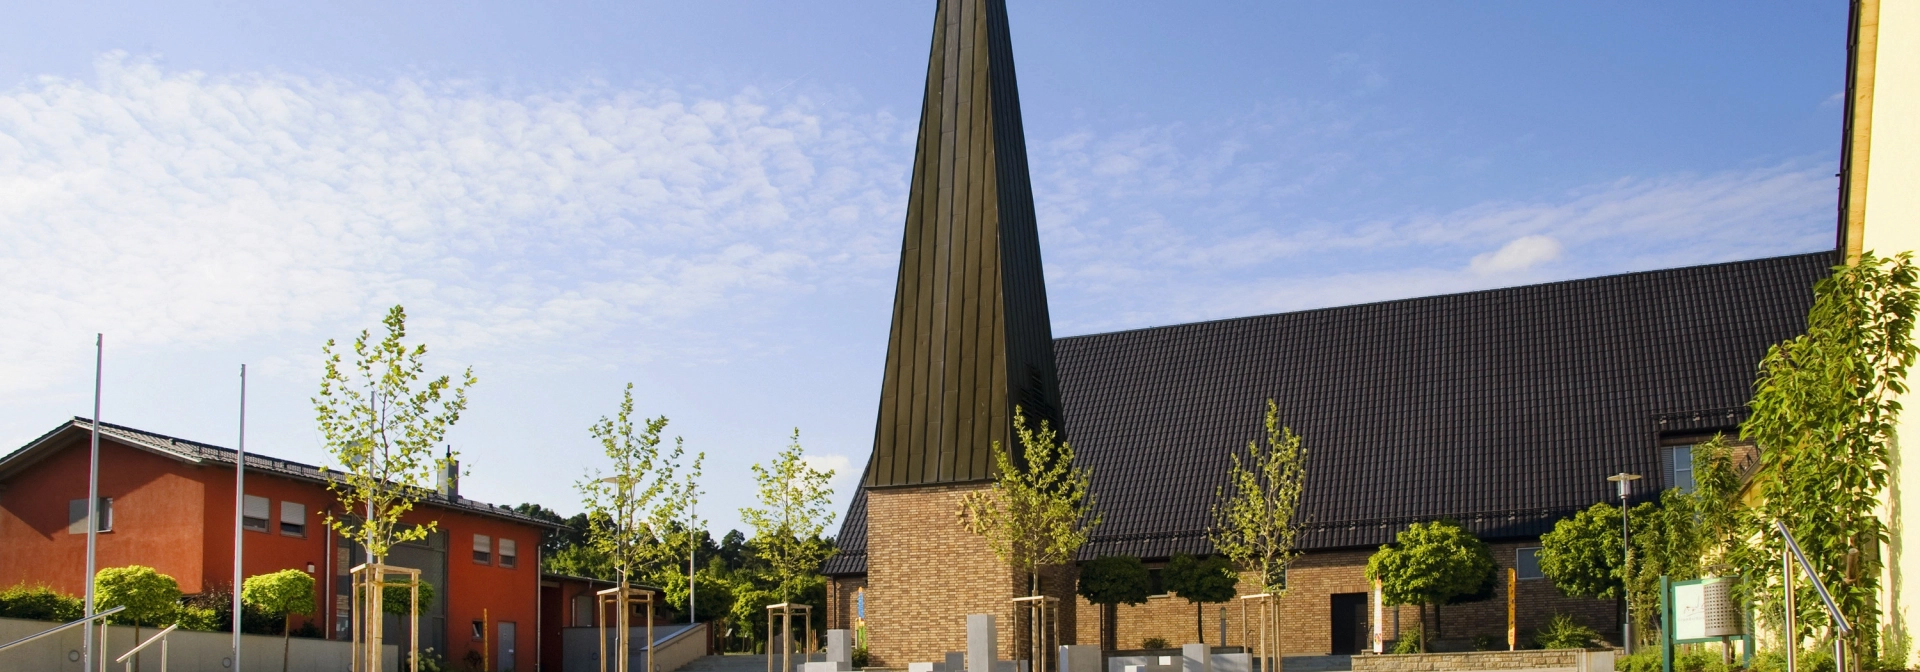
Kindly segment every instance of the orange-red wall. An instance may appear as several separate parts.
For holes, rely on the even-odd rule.
[[[143,564],[175,578],[184,594],[229,589],[232,580],[234,472],[227,464],[196,466],[101,438],[100,495],[114,499],[113,531],[98,535],[98,568]],[[478,650],[482,642],[469,639],[471,622],[486,616],[490,635],[497,637],[499,622],[516,623],[514,669],[532,669],[536,654],[539,575],[537,556],[540,528],[507,520],[423,504],[405,518],[410,523],[434,522],[449,538],[445,599],[450,659],[458,660],[470,648]],[[44,584],[66,594],[79,595],[85,591],[85,534],[67,534],[67,501],[85,498],[88,450],[85,432],[58,440],[56,452],[0,483],[0,588],[17,584]],[[270,499],[269,530],[244,532],[246,576],[314,566],[321,630],[331,636],[330,565],[330,539],[323,519],[330,506],[337,508],[334,496],[319,484],[248,470],[247,494]],[[502,537],[517,541],[517,568],[500,567],[497,551],[485,565],[472,560],[473,534],[489,535],[496,550]],[[307,504],[306,535],[289,537],[280,530],[280,504],[285,500]]]

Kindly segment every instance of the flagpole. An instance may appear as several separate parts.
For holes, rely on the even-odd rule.
[[[95,614],[96,600],[95,588],[98,517],[99,422],[101,403],[103,352],[103,334],[96,333],[96,369],[95,394],[91,433],[87,509],[86,577],[85,584],[85,616],[90,617]],[[91,633],[93,624],[89,622],[83,641],[84,656],[83,669],[92,670],[95,653]],[[103,636],[99,653],[103,656],[106,643]]]
[[[243,576],[243,528],[245,496],[244,492],[245,472],[245,414],[246,392],[246,365],[242,364],[240,370],[240,398],[239,439],[236,460],[236,490],[234,528],[232,635],[233,672],[241,670],[241,640],[243,609],[242,598]]]

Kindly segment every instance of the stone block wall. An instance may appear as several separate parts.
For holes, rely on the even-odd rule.
[[[1570,669],[1579,667],[1581,649],[1555,649],[1549,650],[1495,651],[1429,654],[1357,656],[1352,659],[1352,672],[1437,672],[1545,669]]]
[[[1373,549],[1308,553],[1298,559],[1289,572],[1289,594],[1280,600],[1282,648],[1286,655],[1322,655],[1332,652],[1332,594],[1370,592],[1364,566]],[[1506,570],[1515,564],[1517,549],[1538,544],[1509,542],[1491,545],[1498,573],[1493,600],[1441,607],[1439,617],[1440,645],[1466,648],[1476,636],[1489,636],[1504,649],[1506,636]],[[1566,613],[1609,638],[1617,639],[1618,627],[1614,601],[1565,597],[1545,579],[1519,581],[1516,610],[1523,647],[1531,633],[1555,613]],[[1175,645],[1195,641],[1194,606],[1177,596],[1160,596],[1138,606],[1120,605],[1117,610],[1117,643],[1121,649],[1138,648],[1146,637],[1162,637]],[[1216,645],[1245,645],[1239,600],[1223,605],[1204,605],[1204,641]],[[1401,631],[1418,628],[1422,618],[1417,606],[1388,607],[1384,625],[1388,641],[1399,638]],[[1098,643],[1100,608],[1079,597],[1079,642]],[[1227,641],[1219,641],[1220,606],[1227,606]],[[1256,588],[1244,578],[1237,588],[1240,594],[1253,594]]]
[[[987,488],[985,482],[869,490],[868,495],[868,574],[865,578],[871,665],[904,669],[910,662],[940,661],[946,652],[965,651],[965,619],[968,614],[984,613],[998,616],[1000,655],[1007,657],[1018,650],[1011,598],[1027,593],[1023,577],[1017,577],[992,552],[984,541],[961,527],[958,516],[961,499],[967,493]],[[1076,573],[1068,566],[1042,571],[1042,593],[1067,599],[1072,593]],[[1071,644],[1076,628],[1074,601],[1063,600],[1061,618],[1065,642]],[[850,601],[852,581],[842,579],[844,595]]]

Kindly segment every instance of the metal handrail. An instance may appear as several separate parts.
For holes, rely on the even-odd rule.
[[[1811,579],[1829,614],[1842,634],[1851,635],[1853,630],[1837,607],[1830,594],[1799,547],[1795,539],[1781,521],[1775,521],[1776,527],[1782,535],[1787,547],[1798,560],[1806,575]]]
[[[156,641],[161,641],[161,672],[166,672],[168,665],[168,643],[165,637],[179,627],[177,623],[169,626],[152,637],[136,646],[115,660],[115,662],[125,662],[127,672],[132,672],[135,662],[127,659],[134,657],[142,650]]]
[[[1852,634],[1853,630],[1837,607],[1823,583],[1783,522],[1776,520],[1775,526],[1782,536],[1786,550],[1783,554],[1783,594],[1785,622],[1785,653],[1787,672],[1798,672],[1796,652],[1798,645],[1794,592],[1791,570],[1793,558],[1797,558],[1801,567],[1821,597],[1839,635],[1833,638],[1835,670],[1844,670],[1844,647],[1845,637]]]
[[[98,619],[114,614],[125,609],[125,604],[52,628],[0,646],[0,652],[49,635]]]

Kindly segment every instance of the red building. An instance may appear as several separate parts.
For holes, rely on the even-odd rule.
[[[440,492],[426,498],[405,519],[411,523],[437,522],[437,531],[424,541],[399,545],[387,559],[390,564],[420,569],[437,596],[422,617],[421,643],[453,661],[487,649],[494,670],[535,670],[539,654],[541,576],[537,548],[549,523],[457,495],[456,479],[445,479]],[[99,495],[103,501],[96,567],[147,565],[178,580],[182,593],[230,592],[233,573],[234,450],[104,423],[100,430]],[[85,592],[86,501],[90,422],[76,418],[0,459],[0,586],[44,584],[69,595]],[[243,574],[250,576],[292,568],[315,574],[321,612],[311,621],[330,639],[349,637],[348,572],[366,559],[359,546],[326,530],[327,513],[343,514],[318,467],[248,453],[247,460]],[[389,617],[388,633],[406,632],[398,617]]]

